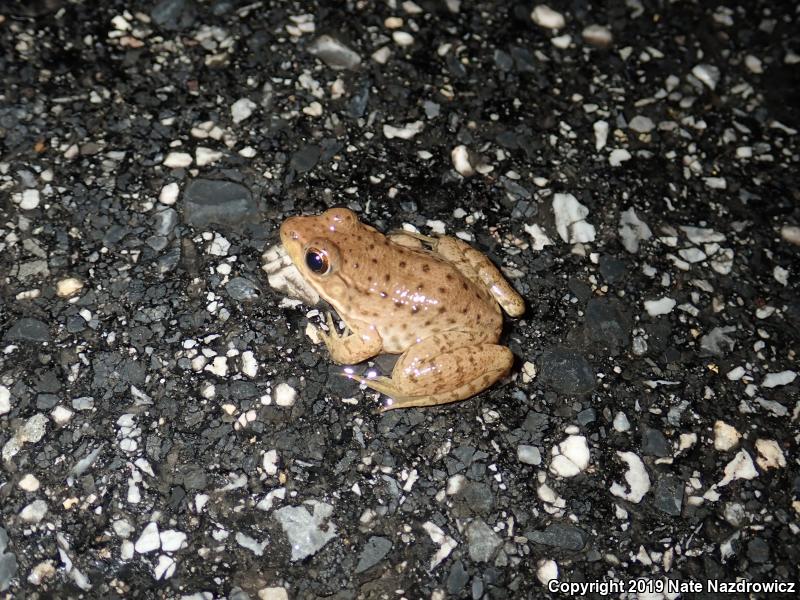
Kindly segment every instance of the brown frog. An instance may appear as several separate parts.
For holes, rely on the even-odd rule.
[[[350,331],[346,336],[338,333],[329,313],[327,317],[329,332],[321,335],[334,361],[341,364],[357,363],[381,353],[401,354],[390,377],[365,378],[351,374],[344,374],[393,399],[384,409],[437,405],[465,399],[485,389],[507,374],[512,366],[513,356],[508,348],[498,344],[502,326],[501,306],[510,316],[520,316],[525,310],[524,302],[488,258],[461,240],[448,236],[431,237],[405,232],[395,232],[385,235],[363,223],[349,209],[333,208],[320,215],[291,217],[282,224],[280,231],[282,244],[298,271],[319,294],[333,306]]]

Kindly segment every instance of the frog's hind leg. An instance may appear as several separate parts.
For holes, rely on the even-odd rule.
[[[404,353],[395,366],[391,378],[383,377],[369,379],[353,375],[346,375],[391,398],[392,402],[383,407],[382,411],[403,408],[439,405],[466,399],[482,391],[507,374],[513,363],[513,356],[508,348],[494,344],[480,343],[473,334],[461,332],[445,332],[424,340]]]

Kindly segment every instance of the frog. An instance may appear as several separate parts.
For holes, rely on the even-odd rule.
[[[346,208],[332,208],[320,214],[288,217],[279,227],[282,247],[304,280],[334,309],[347,329],[340,334],[329,311],[325,316],[328,331],[319,333],[335,364],[353,365],[382,354],[400,354],[390,376],[363,377],[346,368],[342,374],[390,398],[378,412],[402,408],[435,406],[467,399],[484,390],[509,374],[515,359],[509,347],[499,344],[503,323],[503,311],[513,318],[525,312],[525,302],[489,258],[461,239],[443,235],[429,236],[399,229],[385,234],[360,220],[354,212]]]

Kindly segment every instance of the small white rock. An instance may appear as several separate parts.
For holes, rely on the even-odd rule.
[[[762,383],[762,387],[771,388],[791,384],[796,379],[797,375],[795,371],[785,370],[785,371],[774,373],[770,373],[766,375]]]
[[[254,353],[251,351],[246,351],[242,353],[241,362],[241,372],[252,379],[256,376],[258,369],[258,363],[254,356]]]
[[[43,500],[39,499],[32,502],[23,508],[19,515],[22,520],[31,524],[37,524],[42,520],[48,511],[47,503]]]
[[[763,68],[762,61],[757,57],[753,55],[749,54],[745,57],[745,65],[752,73],[757,74],[763,74]]]
[[[607,121],[603,120],[599,120],[593,123],[593,129],[595,137],[595,147],[598,152],[606,146],[609,129],[609,125]]]
[[[771,468],[782,468],[786,467],[787,463],[785,456],[777,441],[765,439],[758,439],[754,445],[759,455],[756,461],[763,470],[767,470]]]
[[[742,436],[734,427],[720,420],[719,420],[714,423],[714,448],[719,451],[727,451],[737,446]]]
[[[532,248],[536,251],[541,251],[546,246],[553,245],[553,243],[541,227],[537,224],[529,225],[525,224],[524,227],[525,231],[533,238],[533,243]]]
[[[242,98],[231,104],[231,113],[234,124],[238,124],[250,117],[257,106],[256,103],[248,98]]]
[[[621,433],[629,431],[631,427],[630,423],[625,413],[621,412],[617,412],[613,420],[613,426],[615,430]]]
[[[263,588],[258,591],[258,596],[259,600],[289,600],[289,596],[287,590],[282,587],[266,587],[268,588]]]
[[[6,386],[0,384],[0,416],[9,412],[11,408],[10,399],[10,392]]]
[[[227,357],[221,356],[216,356],[210,364],[206,365],[205,370],[210,372],[220,377],[225,377],[228,372]]]
[[[613,43],[613,35],[609,28],[598,24],[592,24],[585,27],[582,32],[582,37],[585,42],[594,46],[602,48],[610,47]]]
[[[79,279],[72,277],[59,280],[56,285],[56,292],[59,297],[63,298],[67,298],[71,297],[81,290],[83,286],[83,282]]]
[[[517,448],[517,452],[518,460],[523,463],[533,465],[540,465],[542,460],[540,450],[536,446],[521,444]]]
[[[407,124],[401,127],[396,127],[392,125],[388,124],[383,125],[383,133],[386,138],[389,139],[397,138],[406,140],[412,138],[421,132],[424,127],[424,123],[418,120]]]
[[[578,474],[587,468],[589,464],[591,456],[587,441],[584,436],[570,435],[551,450],[553,457],[549,469],[551,473],[564,477],[572,477]]]
[[[565,19],[563,15],[544,4],[536,5],[531,13],[531,18],[535,24],[548,29],[562,29],[565,25]]]
[[[262,462],[262,466],[264,470],[267,475],[272,476],[276,475],[278,471],[278,460],[277,450],[273,449],[264,453]]]
[[[192,158],[190,154],[183,152],[169,152],[163,162],[163,165],[169,168],[184,168],[190,166],[192,163]]]
[[[287,407],[293,406],[296,400],[297,394],[296,390],[286,383],[280,383],[275,387],[274,394],[275,402],[278,406]]]
[[[738,381],[742,379],[746,372],[743,366],[737,366],[726,374],[727,379],[731,381]]]
[[[618,450],[617,454],[620,459],[627,464],[628,468],[625,474],[625,479],[627,487],[614,481],[610,489],[611,494],[634,503],[640,502],[651,486],[651,482],[643,462],[639,456],[632,452],[619,452]]]
[[[589,209],[580,203],[574,195],[570,194],[556,193],[553,197],[552,206],[555,217],[556,227],[559,234],[563,241],[571,244],[592,242],[595,238],[595,228],[585,220],[589,213]]]
[[[551,559],[540,559],[537,564],[536,573],[536,577],[541,584],[546,587],[550,581],[558,579],[559,572],[557,563]]]
[[[717,487],[722,487],[727,485],[731,482],[738,479],[744,479],[749,480],[758,476],[758,473],[750,456],[743,448],[726,466],[724,470],[724,477],[717,485]]]
[[[610,166],[614,167],[618,167],[624,162],[629,160],[633,157],[628,150],[624,149],[613,149],[608,158]]]
[[[800,246],[800,227],[791,225],[784,225],[781,229],[781,236],[783,240],[788,242],[792,244]]]
[[[187,537],[186,533],[176,530],[167,530],[159,533],[159,537],[162,551],[167,552],[174,552],[180,549]]]
[[[223,155],[222,151],[217,151],[207,147],[199,146],[196,149],[195,158],[197,165],[201,167],[209,165],[214,163],[221,159]]]
[[[451,152],[451,160],[456,171],[464,177],[470,177],[476,173],[469,159],[469,151],[465,145],[457,145]]]
[[[135,551],[140,554],[148,553],[160,548],[161,542],[157,523],[151,521],[143,530],[135,544]]]
[[[35,189],[27,189],[22,192],[21,199],[19,205],[21,209],[26,210],[30,210],[34,209],[38,207],[40,203],[40,192]]]
[[[720,71],[716,66],[708,64],[699,64],[692,68],[691,73],[702,83],[710,89],[714,90],[720,79]]]
[[[179,193],[179,186],[177,182],[171,182],[163,187],[160,192],[159,197],[159,202],[165,205],[173,205],[176,203]]]
[[[629,123],[628,125],[630,129],[638,133],[650,133],[655,127],[655,125],[651,119],[647,117],[640,115],[636,115]]]
[[[412,35],[407,32],[398,30],[392,33],[392,39],[398,46],[405,47],[412,45],[414,43],[414,39]]]
[[[28,473],[21,478],[18,483],[19,487],[25,491],[30,492],[34,492],[38,490],[40,486],[39,480],[32,474]]]
[[[51,413],[51,416],[57,425],[62,426],[68,423],[71,419],[73,415],[73,411],[65,407],[59,405],[55,407]]]
[[[773,270],[773,276],[777,282],[784,286],[788,285],[788,279],[789,271],[786,269],[778,265],[776,265]]]
[[[649,300],[644,303],[646,312],[652,317],[668,314],[674,309],[676,302],[674,299],[668,297],[664,297],[658,300]]]

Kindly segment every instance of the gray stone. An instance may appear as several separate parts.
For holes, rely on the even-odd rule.
[[[212,224],[234,228],[239,228],[249,223],[256,222],[259,217],[258,207],[249,190],[240,184],[231,181],[198,179],[191,182],[185,190],[183,199],[184,209],[184,221],[188,224],[201,229],[206,228]]]
[[[539,359],[540,373],[540,379],[553,390],[560,394],[567,395],[581,395],[591,392],[595,386],[595,374],[588,361],[582,354],[570,349],[557,347],[545,351]]]
[[[643,454],[647,456],[666,457],[671,455],[671,448],[668,441],[662,432],[656,429],[648,428],[644,428],[642,432],[642,440],[641,449]]]
[[[448,575],[446,583],[448,591],[451,595],[455,596],[462,590],[469,580],[469,575],[465,569],[462,561],[458,560],[453,565]]]
[[[471,559],[477,562],[487,562],[491,560],[495,553],[502,543],[502,539],[481,519],[475,519],[466,527],[466,535],[469,547],[469,554]]]
[[[606,348],[613,355],[617,355],[631,344],[632,319],[621,302],[614,298],[593,298],[587,303],[585,321],[586,332],[592,342]]]
[[[306,501],[306,505],[313,507],[313,514],[308,512],[306,506],[286,506],[274,512],[273,516],[281,525],[291,545],[291,561],[301,560],[315,553],[336,536],[336,525],[326,521],[334,509],[331,505],[316,501]]]
[[[41,343],[51,341],[51,336],[47,324],[40,320],[33,318],[24,317],[17,320],[6,332],[3,338],[6,341],[33,342]]]
[[[336,70],[351,69],[355,69],[361,62],[360,56],[354,51],[343,43],[329,35],[322,35],[309,45],[308,50],[311,54],[317,57],[330,67]]]
[[[660,478],[657,483],[654,492],[654,506],[668,515],[677,516],[681,515],[684,489],[684,485],[682,481],[672,476],[667,475]]]
[[[290,167],[298,173],[304,173],[314,168],[320,159],[321,153],[321,147],[313,144],[309,144],[304,146],[294,153],[290,160]]]
[[[191,26],[194,22],[196,18],[196,8],[193,0],[162,0],[155,5],[151,11],[151,16],[154,22],[161,27],[170,30],[182,30]]]
[[[560,523],[551,523],[544,531],[533,531],[525,534],[530,541],[540,544],[564,549],[572,551],[579,551],[583,549],[586,543],[587,535],[582,529],[571,525]]]
[[[752,562],[760,564],[768,561],[770,556],[770,550],[769,543],[762,538],[758,537],[755,537],[748,542],[747,547],[747,556]]]
[[[260,289],[250,280],[243,277],[235,277],[228,282],[225,287],[226,291],[231,298],[240,302],[257,300],[260,295]]]
[[[357,573],[361,573],[371,568],[380,562],[388,553],[392,546],[392,542],[388,538],[377,536],[371,536],[362,550],[355,571]]]

